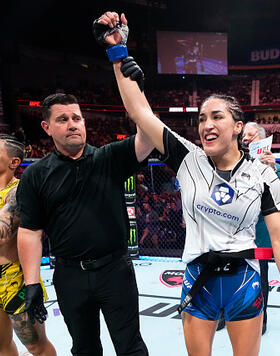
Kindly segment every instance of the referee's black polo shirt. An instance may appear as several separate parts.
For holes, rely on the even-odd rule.
[[[135,135],[122,141],[111,143],[100,148],[96,148],[86,144],[83,154],[79,159],[74,160],[63,155],[55,149],[53,153],[30,165],[24,172],[17,191],[17,200],[21,215],[20,227],[33,230],[44,229],[50,238],[52,255],[76,259],[99,258],[126,246],[129,236],[129,224],[124,195],[124,181],[135,172],[140,165],[137,160],[134,145]]]

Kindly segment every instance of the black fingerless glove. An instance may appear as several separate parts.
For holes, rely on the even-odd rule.
[[[35,322],[35,318],[41,325],[46,319],[47,311],[44,305],[43,291],[41,286],[40,283],[37,283],[35,284],[26,285],[25,290],[26,290],[25,301],[26,307],[25,305],[25,310],[28,314],[28,316],[32,324],[36,323]]]
[[[145,90],[144,89],[144,74],[141,68],[138,66],[133,57],[128,56],[126,45],[129,30],[127,25],[125,25],[120,22],[113,28],[111,28],[107,25],[105,25],[98,23],[99,19],[94,20],[92,29],[94,37],[98,44],[99,44],[107,49],[107,53],[110,61],[122,59],[122,63],[121,70],[125,77],[130,77],[130,79],[136,81],[141,91]],[[106,36],[116,31],[120,32],[122,38],[121,45],[111,46],[105,41]]]
[[[109,48],[110,46],[105,40],[106,35],[109,34],[110,28],[108,25],[99,24],[98,21],[100,19],[95,19],[97,20],[94,20],[92,28],[93,35],[98,44],[106,48]]]
[[[116,31],[120,31],[119,32],[122,38],[120,44],[125,45],[126,45],[127,40],[129,31],[128,26],[123,24],[121,21],[117,23],[115,27],[111,28],[107,25],[105,25],[98,23],[99,19],[93,20],[93,24],[92,29],[93,35],[98,44],[106,48],[112,47],[112,45],[108,44],[105,40],[106,36],[107,36]]]
[[[125,77],[130,77],[130,79],[136,81],[141,91],[141,93],[144,89],[144,74],[142,70],[139,66],[135,61],[133,57],[130,56],[125,58],[122,61],[121,71]]]

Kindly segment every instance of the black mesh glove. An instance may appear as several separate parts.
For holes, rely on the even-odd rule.
[[[145,90],[144,89],[144,74],[142,70],[139,66],[135,61],[133,57],[130,56],[125,58],[122,61],[121,71],[125,77],[130,77],[130,79],[136,81],[141,91]]]
[[[32,324],[36,323],[35,322],[35,318],[41,325],[46,319],[47,311],[44,305],[43,295],[43,291],[41,286],[40,283],[38,283],[34,284],[26,285],[25,289],[26,289],[25,301],[26,305],[25,309]]]
[[[100,19],[96,19],[95,21],[94,19],[92,30],[94,37],[97,42],[97,43],[106,48],[108,48],[112,46],[113,45],[108,44],[105,39],[107,35],[109,35],[115,32],[115,31],[119,31],[120,34],[123,40],[119,43],[125,45],[126,45],[127,40],[129,31],[127,25],[122,24],[121,20],[115,27],[111,28],[107,25],[99,24],[98,21]]]

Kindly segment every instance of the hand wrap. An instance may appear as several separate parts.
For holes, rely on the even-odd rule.
[[[141,68],[138,66],[133,57],[128,56],[128,54],[126,46],[129,30],[127,25],[125,25],[120,21],[115,27],[111,28],[107,25],[105,25],[98,23],[99,19],[94,20],[93,25],[92,31],[94,36],[96,40],[101,46],[105,47],[110,61],[114,61],[122,58],[122,62],[121,71],[125,77],[130,77],[130,79],[136,81],[141,91],[145,90],[144,89],[144,74]],[[107,36],[115,32],[115,30],[119,32],[122,38],[120,44],[113,46],[109,44],[106,40],[106,36]]]
[[[107,36],[117,31],[119,32],[122,38],[120,44],[125,45],[126,45],[128,37],[129,30],[127,25],[122,24],[122,22],[118,22],[118,23],[115,27],[111,28],[107,25],[105,25],[98,23],[99,19],[95,19],[93,23],[93,27],[92,28],[93,34],[97,42],[98,43],[102,46],[106,48],[112,47],[113,46],[106,42],[106,36]]]

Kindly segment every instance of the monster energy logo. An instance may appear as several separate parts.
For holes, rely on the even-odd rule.
[[[125,192],[128,193],[133,193],[135,189],[134,180],[135,182],[134,176],[132,176],[128,178],[126,182],[125,180],[124,186],[125,188]]]
[[[138,234],[136,221],[130,221],[130,234],[128,243],[128,247],[130,255],[131,256],[137,256],[138,254]]]
[[[134,227],[130,227],[130,245],[132,246],[136,244],[137,240],[137,235],[136,226]]]

